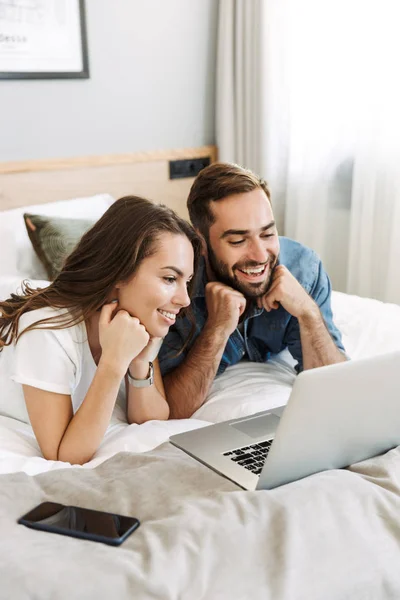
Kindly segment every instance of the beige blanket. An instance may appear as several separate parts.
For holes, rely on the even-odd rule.
[[[35,599],[142,599],[345,600],[400,600],[400,448],[347,470],[326,472],[272,491],[245,492],[167,443],[151,452],[143,454],[120,453],[91,471],[75,468],[46,473],[33,477],[20,473],[0,476],[0,598],[10,600]],[[17,519],[28,510],[46,500],[137,516],[142,524],[119,548],[33,530],[17,524]]]

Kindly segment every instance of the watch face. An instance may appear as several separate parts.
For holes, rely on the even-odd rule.
[[[149,382],[149,385],[152,385],[154,382],[154,369],[153,364],[151,361],[149,364],[149,374],[148,378]]]

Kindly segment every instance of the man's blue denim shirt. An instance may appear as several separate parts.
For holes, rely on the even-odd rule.
[[[257,362],[267,362],[272,354],[276,354],[287,348],[297,362],[296,369],[299,373],[303,368],[301,343],[298,320],[287,312],[282,306],[269,312],[252,304],[247,312],[243,325],[243,335],[237,327],[228,340],[217,372],[218,376],[229,366],[236,364],[243,358]],[[299,243],[288,238],[280,237],[280,250],[279,263],[285,265],[318,305],[328,330],[336,346],[344,352],[340,333],[333,322],[331,306],[331,284],[319,258],[315,252]],[[177,355],[190,333],[193,323],[186,317],[178,318],[165,338],[159,354],[160,369],[163,375],[173,370],[184,360],[194,341],[201,331],[207,319],[207,310],[205,296],[205,286],[207,282],[204,260],[196,277],[197,284],[192,300],[192,309],[195,318],[196,330],[191,342],[181,354]]]

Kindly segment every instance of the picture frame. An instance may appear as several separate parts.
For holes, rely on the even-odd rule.
[[[89,66],[87,44],[86,21],[84,0],[0,0],[0,80],[36,79],[89,79]]]

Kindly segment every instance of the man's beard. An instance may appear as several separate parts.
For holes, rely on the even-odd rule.
[[[208,247],[208,259],[211,268],[220,282],[242,293],[248,299],[255,299],[265,295],[271,286],[273,279],[273,275],[274,269],[278,263],[278,257],[270,254],[268,262],[269,273],[267,278],[261,282],[253,283],[250,282],[246,283],[240,280],[236,277],[235,272],[238,268],[256,268],[261,266],[261,264],[250,261],[246,263],[237,263],[232,267],[233,277],[230,273],[229,267],[223,262],[218,259],[209,244]]]

